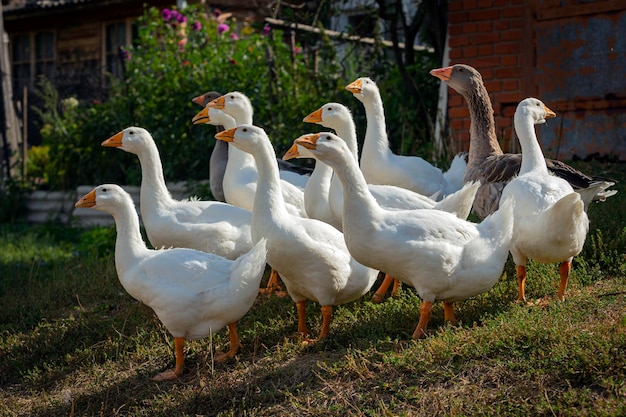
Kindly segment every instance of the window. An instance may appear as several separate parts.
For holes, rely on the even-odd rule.
[[[33,88],[39,75],[44,75],[50,79],[54,78],[56,73],[55,54],[55,38],[53,32],[40,32],[15,35],[11,40],[12,48],[13,78],[14,82],[13,86],[15,94],[19,94],[24,87]]]
[[[104,70],[106,74],[110,74],[117,78],[123,78],[123,62],[120,53],[120,48],[132,44],[132,39],[136,36],[135,31],[135,27],[130,19],[124,21],[105,24],[104,49]]]

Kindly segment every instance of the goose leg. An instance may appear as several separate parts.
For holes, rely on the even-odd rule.
[[[560,264],[559,273],[560,271],[560,283],[558,292],[557,296],[560,301],[564,301],[565,297],[564,296],[568,281],[569,276],[571,269],[571,261],[565,261]]]
[[[298,301],[296,304],[298,317],[298,338],[306,338],[308,335],[308,331],[306,323],[306,300],[302,301]]]
[[[375,303],[380,303],[383,299],[390,285],[391,285],[394,280],[395,279],[388,274],[385,274],[384,280],[383,281],[373,296],[371,302],[377,304]]]
[[[183,351],[184,345],[184,338],[174,337],[175,354],[176,362],[174,369],[170,369],[156,375],[152,379],[156,381],[172,380],[181,376],[183,372],[184,362],[184,355]]]
[[[286,293],[282,291],[279,282],[279,275],[272,267],[271,271],[266,288],[260,290],[260,292],[269,295],[273,293],[281,297],[285,297]]]
[[[397,293],[400,287],[400,282],[398,279],[394,279],[391,293],[391,297],[394,298],[397,296]]]
[[[444,307],[444,320],[451,323],[456,323],[456,320],[453,307],[453,303],[451,302],[445,302],[443,303]]]
[[[228,352],[221,352],[215,355],[215,361],[219,362],[223,362],[233,357],[238,354],[242,347],[242,346],[239,340],[236,323],[230,323],[228,325],[230,341],[230,348]]]
[[[412,336],[413,339],[417,339],[422,338],[426,336],[425,329],[427,325],[430,318],[433,303],[431,302],[423,301],[420,307],[420,318],[417,326]]]
[[[323,318],[322,329],[319,336],[319,340],[323,339],[327,337],[329,333],[333,306],[331,305],[326,305],[321,307],[322,317]]]
[[[523,265],[516,265],[516,271],[518,282],[518,296],[517,301],[519,302],[526,301],[525,292],[525,284],[527,275],[526,271],[526,267]]]

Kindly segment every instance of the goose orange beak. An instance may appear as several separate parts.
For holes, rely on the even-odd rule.
[[[314,123],[321,123],[322,121],[322,113],[323,109],[319,107],[319,109],[313,112],[306,116],[303,120],[303,122]]]
[[[362,80],[358,79],[356,80],[345,87],[346,89],[354,94],[360,94],[362,91]]]
[[[112,136],[108,139],[102,142],[100,146],[109,147],[120,147],[123,145],[122,141],[123,135],[123,131],[121,131],[116,134]]]
[[[294,143],[286,152],[283,156],[282,158],[283,160],[287,160],[299,157],[300,155],[297,144],[294,141]]]
[[[300,145],[310,150],[312,150],[316,149],[316,143],[320,136],[320,134],[318,133],[314,133],[310,134],[307,134],[302,136],[298,138],[294,141],[295,144]]]
[[[206,106],[219,109],[223,109],[225,105],[225,96],[221,96],[209,102]]]
[[[95,206],[96,204],[96,190],[94,189],[91,191],[80,199],[80,200],[75,203],[75,207],[78,208],[90,208]]]
[[[210,122],[210,118],[208,113],[210,108],[206,107],[205,107],[194,116],[192,120],[192,124],[197,124],[206,123]]]
[[[556,117],[556,113],[550,109],[546,106],[544,104],[544,108],[546,113],[545,118],[552,118]]]
[[[233,142],[234,138],[234,135],[237,128],[236,127],[231,129],[225,130],[216,134],[215,137],[217,139],[226,142]]]
[[[453,67],[451,66],[447,66],[449,67],[438,68],[440,69],[434,69],[430,71],[430,74],[438,78],[443,81],[447,81],[450,79],[452,72]]]

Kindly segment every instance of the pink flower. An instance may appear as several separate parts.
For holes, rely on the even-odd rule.
[[[271,27],[269,25],[265,25],[263,28],[263,35],[265,36],[269,34],[271,30]]]
[[[222,23],[218,25],[217,30],[219,35],[223,34],[225,32],[229,31],[230,29],[228,25],[224,23]]]
[[[294,48],[294,52],[295,54],[299,54],[302,53],[302,48],[298,46],[295,46]]]
[[[192,29],[196,31],[197,31],[201,30],[202,26],[200,22],[198,21],[197,21],[192,24]]]
[[[163,18],[165,21],[169,21],[170,20],[172,16],[172,12],[170,9],[166,8],[162,10],[161,14]]]
[[[239,36],[234,32],[232,32],[230,36],[233,40],[239,40]]]
[[[184,51],[186,43],[187,43],[187,38],[182,38],[178,43],[179,50],[182,52],[183,51]]]

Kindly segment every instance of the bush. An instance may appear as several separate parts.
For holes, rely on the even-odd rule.
[[[241,91],[250,98],[255,109],[254,123],[267,131],[279,155],[289,147],[294,138],[316,128],[302,122],[302,118],[326,102],[335,101],[342,102],[355,109],[355,116],[361,118],[362,107],[343,87],[359,76],[369,75],[379,83],[384,99],[389,99],[385,89],[387,80],[395,84],[389,91],[403,91],[400,79],[379,49],[347,45],[340,56],[327,38],[305,36],[311,45],[285,43],[285,33],[249,22],[239,22],[214,12],[204,4],[185,8],[183,13],[176,10],[149,8],[138,22],[138,40],[124,52],[125,81],[112,79],[109,99],[105,102],[73,106],[67,100],[62,102],[50,85],[42,81],[40,90],[46,104],[40,115],[44,123],[42,130],[43,144],[50,152],[44,177],[51,189],[71,189],[78,185],[104,183],[139,184],[142,175],[135,156],[102,148],[99,143],[130,125],[142,126],[151,132],[161,153],[165,177],[168,182],[207,179],[208,163],[214,140],[215,129],[210,126],[193,126],[190,121],[199,108],[191,102],[192,98],[210,90],[224,92]],[[416,123],[405,110],[400,119],[393,114],[387,114],[388,125],[405,133],[391,143],[395,150],[411,149]],[[393,97],[393,109],[410,109],[400,93]],[[436,96],[433,80],[424,93]],[[412,129],[405,129],[408,122]]]

